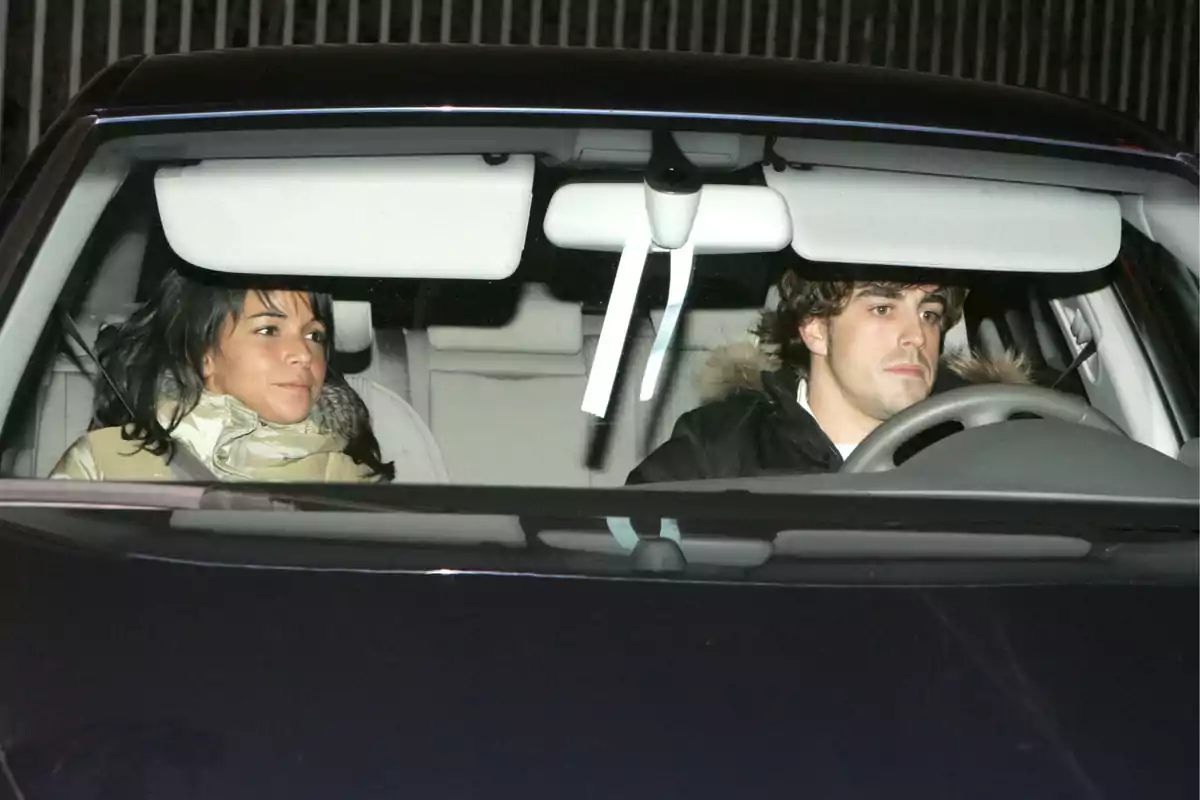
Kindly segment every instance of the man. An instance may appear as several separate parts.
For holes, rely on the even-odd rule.
[[[976,382],[1030,383],[1022,358],[990,363],[963,357],[952,357],[938,375],[943,336],[961,318],[966,289],[935,283],[870,280],[810,281],[789,270],[781,281],[778,309],[765,315],[759,332],[761,343],[775,352],[768,357],[757,348],[751,356],[718,351],[714,367],[723,396],[679,417],[671,438],[646,458],[628,477],[627,484],[749,476],[777,473],[836,472],[858,444],[884,421],[935,392]]]

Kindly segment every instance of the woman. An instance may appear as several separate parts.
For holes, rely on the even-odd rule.
[[[313,292],[257,288],[194,280],[172,269],[153,297],[123,325],[96,344],[103,377],[97,381],[93,429],[68,448],[50,477],[92,480],[180,480],[183,475],[221,481],[366,482],[391,481],[393,465],[382,463],[365,405],[349,386],[326,370],[332,334],[332,304],[329,296]]]

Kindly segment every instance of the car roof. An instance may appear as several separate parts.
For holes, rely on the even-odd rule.
[[[270,47],[144,57],[111,69],[124,72],[124,80],[96,80],[105,87],[77,111],[106,117],[258,111],[464,107],[506,109],[578,109],[770,118],[914,129],[927,132],[980,132],[1023,139],[1047,140],[1143,150],[1174,156],[1185,148],[1133,119],[1097,104],[1048,92],[875,67],[763,58],[617,50],[507,46],[397,44]]]

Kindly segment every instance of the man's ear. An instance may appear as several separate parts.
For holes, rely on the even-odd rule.
[[[799,334],[809,352],[813,355],[826,356],[828,352],[828,320],[822,317],[811,316],[804,320],[799,327]]]

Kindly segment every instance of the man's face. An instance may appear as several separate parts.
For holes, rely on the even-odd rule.
[[[946,306],[945,297],[935,285],[903,287],[874,283],[857,283],[845,308],[829,320],[811,319],[803,327],[801,333],[813,356],[814,377],[823,372],[821,380],[832,380],[835,391],[857,414],[881,422],[927,397],[933,385],[939,357],[942,320]]]

